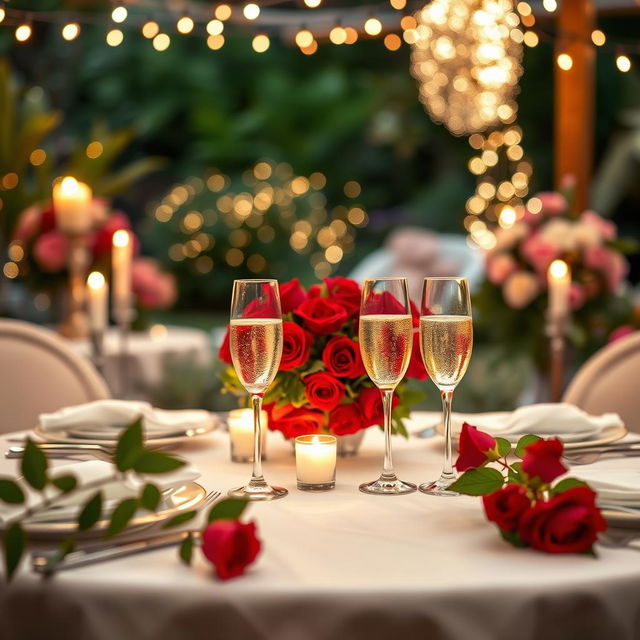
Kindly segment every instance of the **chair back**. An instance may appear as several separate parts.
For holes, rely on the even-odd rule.
[[[54,411],[67,406],[111,397],[105,382],[88,360],[79,355],[57,334],[40,326],[16,320],[0,319],[0,433],[34,428],[40,413]]]
[[[601,414],[607,412],[616,412],[621,416],[627,428],[631,431],[640,433],[640,330],[607,345],[591,357],[578,371],[565,392],[563,400],[579,407],[592,414]]]

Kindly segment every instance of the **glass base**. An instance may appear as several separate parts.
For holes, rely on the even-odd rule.
[[[455,477],[448,478],[441,476],[439,479],[433,482],[421,484],[419,487],[420,492],[430,495],[449,497],[453,497],[461,495],[458,492],[449,490],[448,487],[455,482],[457,478]]]
[[[382,476],[377,480],[372,482],[361,484],[359,488],[361,492],[376,495],[401,495],[415,492],[417,488],[415,484],[402,481],[395,476],[388,477]]]
[[[228,496],[233,497],[247,499],[251,501],[264,501],[273,500],[285,497],[289,491],[283,487],[271,486],[264,482],[255,482],[251,481],[248,485],[228,490]]]
[[[330,490],[335,488],[335,481],[324,483],[319,483],[315,484],[311,483],[305,483],[297,480],[297,489],[305,491],[318,492]]]

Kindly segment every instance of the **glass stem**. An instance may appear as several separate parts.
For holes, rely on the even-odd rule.
[[[261,395],[252,395],[251,398],[254,416],[254,445],[253,468],[251,483],[264,481],[262,470],[262,428],[261,421],[262,399]]]
[[[442,474],[443,478],[451,479],[455,478],[452,463],[452,445],[451,422],[451,409],[452,405],[453,391],[441,391],[442,404],[443,410],[443,417],[445,436],[445,453],[444,466]]]
[[[384,453],[383,471],[382,476],[385,478],[395,478],[395,473],[394,473],[391,448],[391,426],[392,412],[393,390],[381,390],[382,396],[384,416],[385,455]]]

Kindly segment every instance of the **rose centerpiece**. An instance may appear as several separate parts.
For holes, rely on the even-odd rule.
[[[297,278],[279,285],[283,317],[283,354],[276,378],[264,397],[264,407],[269,417],[269,429],[281,432],[288,440],[301,435],[326,432],[337,436],[356,434],[369,427],[383,423],[383,407],[380,393],[367,376],[361,357],[357,338],[361,292],[358,282],[342,277],[334,277],[312,286],[306,291]],[[403,420],[409,415],[411,406],[422,398],[422,394],[409,388],[403,381],[396,389],[392,422],[393,432],[408,435]],[[427,374],[420,356],[417,327],[419,323],[418,311],[412,303],[414,323],[414,344],[407,377],[425,380]],[[232,366],[228,366],[221,375],[225,390],[241,396],[246,395]],[[219,352],[219,358],[228,365],[232,365],[228,328]]]

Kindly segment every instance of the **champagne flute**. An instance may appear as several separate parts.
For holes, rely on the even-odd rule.
[[[261,418],[262,401],[264,394],[276,376],[282,354],[282,319],[278,285],[277,280],[234,280],[230,320],[230,347],[233,365],[241,383],[250,395],[254,418],[254,445],[253,470],[250,482],[245,486],[229,490],[228,495],[253,500],[270,500],[284,497],[289,492],[284,488],[271,486],[265,481],[262,471],[262,432]]]
[[[443,278],[424,278],[420,324],[420,345],[423,361],[431,379],[440,391],[443,408],[443,420],[445,435],[445,458],[442,474],[436,481],[420,485],[420,491],[431,495],[454,496],[459,495],[447,488],[458,478],[452,465],[451,420],[451,407],[454,390],[466,372],[471,355],[473,343],[473,332],[469,286],[466,278]]]
[[[377,480],[359,485],[360,490],[365,493],[380,495],[397,495],[410,493],[416,490],[416,485],[398,479],[393,468],[391,448],[391,427],[393,392],[404,376],[410,360],[413,338],[413,327],[406,278],[381,278],[365,280],[362,296],[359,324],[359,341],[363,362],[370,378],[381,391],[384,413],[385,450],[382,475]]]

